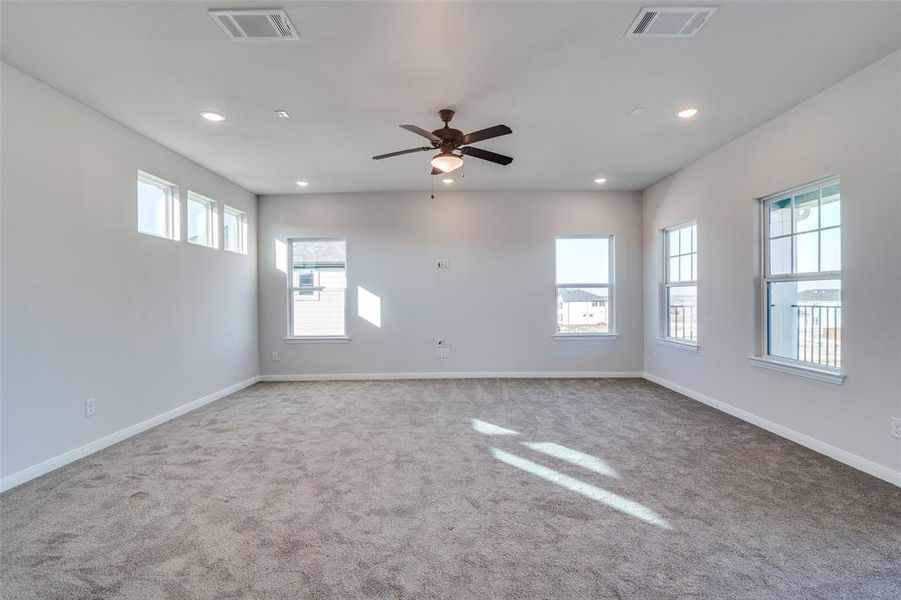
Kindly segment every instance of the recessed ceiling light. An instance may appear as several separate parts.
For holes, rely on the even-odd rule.
[[[680,118],[685,119],[691,118],[697,115],[700,109],[697,108],[691,107],[679,111],[675,114]]]
[[[607,178],[605,177],[598,177],[600,178],[595,178],[594,181],[597,184],[603,184],[607,182]]]
[[[454,181],[454,179],[450,178],[444,178],[443,180],[442,178],[442,183],[447,184],[452,184]]]
[[[281,119],[291,119],[290,115],[287,111],[283,110],[276,110],[274,111],[277,117]]]
[[[646,109],[644,107],[638,106],[639,107],[635,107],[629,111],[629,115],[633,117],[636,117],[644,113]]]
[[[221,122],[227,119],[226,117],[220,113],[209,111],[202,111],[200,114],[205,120],[213,122]]]
[[[309,182],[303,180],[299,180],[295,183],[299,186],[302,187],[307,187],[309,184]]]

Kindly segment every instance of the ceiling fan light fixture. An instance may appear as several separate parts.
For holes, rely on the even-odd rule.
[[[435,156],[431,161],[431,165],[444,173],[448,173],[462,166],[464,162],[462,158],[449,152],[442,152]]]

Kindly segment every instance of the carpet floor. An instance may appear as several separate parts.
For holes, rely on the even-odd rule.
[[[4,599],[55,598],[649,598],[901,598],[901,490],[654,384],[639,380],[424,380],[259,384],[0,495],[0,593]]]

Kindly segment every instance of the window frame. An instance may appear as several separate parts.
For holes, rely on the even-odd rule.
[[[760,273],[758,289],[759,324],[758,331],[759,347],[757,353],[749,358],[755,366],[798,375],[830,383],[842,384],[845,378],[841,368],[770,354],[769,287],[770,283],[828,280],[842,281],[842,270],[771,274],[770,269],[771,265],[769,205],[774,201],[816,190],[821,192],[818,200],[822,201],[822,188],[837,184],[841,187],[841,178],[839,174],[832,174],[758,198],[758,212],[761,233],[759,247]],[[796,268],[794,237],[798,234],[795,230],[794,207],[792,202],[791,232],[776,238],[790,238],[792,271]],[[844,221],[840,218],[839,225],[822,228],[820,222],[815,230],[818,234],[818,266],[822,265],[822,231],[844,227]],[[844,307],[844,295],[841,287],[840,306]],[[842,192],[840,209],[843,213],[844,197]],[[822,213],[818,211],[818,218],[822,220]],[[845,356],[842,347],[842,365]]]
[[[698,352],[699,346],[701,329],[700,324],[700,279],[698,275],[700,264],[700,255],[699,251],[700,239],[698,223],[697,219],[690,219],[662,229],[661,233],[663,247],[662,256],[662,275],[659,328],[658,342]],[[669,336],[669,292],[672,287],[687,287],[693,285],[696,289],[696,339],[692,340]],[[695,226],[695,235],[693,251],[688,255],[695,255],[695,266],[694,280],[674,282],[670,281],[669,252],[669,234],[691,226]],[[685,256],[681,254],[677,256]]]
[[[348,316],[348,291],[351,287],[350,283],[349,256],[349,246],[347,237],[335,236],[327,237],[291,237],[286,239],[287,251],[287,275],[286,279],[287,319],[287,329],[284,341],[288,343],[308,343],[312,342],[333,343],[341,343],[350,341],[349,328],[350,322]],[[343,313],[344,333],[339,335],[314,335],[300,336],[294,335],[294,305],[293,298],[294,292],[301,289],[293,286],[294,257],[294,242],[300,242],[329,242],[339,241],[344,243],[345,251],[344,269],[346,286],[344,292]],[[323,291],[324,286],[314,286],[314,292]]]
[[[186,198],[185,238],[188,243],[197,246],[213,249],[219,249],[219,203],[215,200],[192,190],[188,190]],[[205,214],[207,222],[207,228],[210,233],[210,244],[192,241],[190,235],[187,213],[191,201],[206,204],[209,208]]]
[[[616,322],[615,299],[615,234],[565,234],[554,236],[554,299],[552,304],[553,310],[553,338],[557,340],[614,339],[618,337]],[[557,241],[567,239],[608,239],[608,283],[604,284],[592,283],[572,283],[558,284]],[[575,288],[606,288],[608,303],[608,332],[587,332],[583,333],[571,332],[561,332],[558,328],[558,306],[561,289],[572,289]]]
[[[222,247],[225,251],[230,252],[235,254],[248,255],[248,221],[246,212],[223,203],[222,224]],[[238,238],[240,242],[240,250],[234,250],[227,247],[225,231],[225,217],[228,215],[236,216],[239,224]]]
[[[136,227],[139,234],[175,241],[181,241],[181,230],[180,189],[178,185],[169,181],[138,169],[135,187]],[[140,220],[140,199],[137,188],[139,182],[162,189],[165,193],[166,210],[165,223],[168,235],[163,235],[150,231],[142,230]]]

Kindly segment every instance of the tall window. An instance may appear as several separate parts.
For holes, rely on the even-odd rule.
[[[290,318],[289,337],[299,338],[310,337],[342,337],[346,335],[345,323],[346,273],[346,241],[342,239],[289,239],[290,282],[288,299]]]
[[[665,268],[664,288],[665,312],[664,325],[666,338],[696,345],[698,333],[698,262],[697,223],[691,222],[664,230]]]
[[[187,199],[187,240],[191,243],[214,248],[218,247],[218,211],[216,202],[199,194],[189,191]]]
[[[137,184],[137,200],[138,232],[175,240],[180,239],[179,202],[179,192],[177,186],[165,180],[143,172],[138,171]]]
[[[247,254],[247,221],[245,213],[227,205],[224,206],[223,223],[223,246],[225,250],[242,254]]]
[[[561,335],[609,334],[613,332],[613,236],[574,236],[556,238],[556,304],[557,320],[556,333]]]
[[[763,294],[766,309],[765,322],[765,347],[767,355],[835,369],[841,368],[842,315],[841,300],[841,197],[839,179],[831,178],[762,199],[765,232]]]

